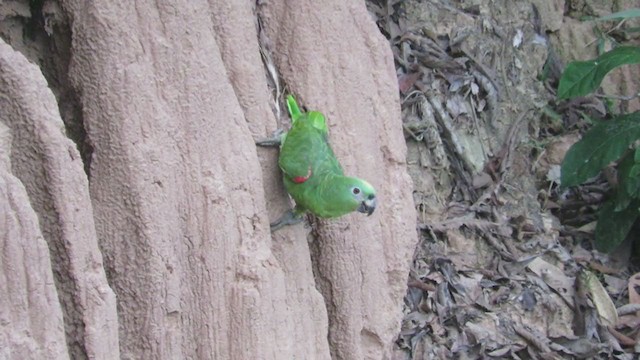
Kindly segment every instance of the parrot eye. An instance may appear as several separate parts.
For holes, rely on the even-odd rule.
[[[361,190],[357,187],[355,187],[352,189],[352,193],[355,195],[356,195],[360,194]]]

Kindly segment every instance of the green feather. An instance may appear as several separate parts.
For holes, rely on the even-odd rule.
[[[292,119],[292,123],[295,123],[302,115],[302,114],[299,108],[295,99],[292,95],[288,95],[287,98],[287,107],[290,115]]]
[[[279,164],[282,169],[285,187],[296,203],[295,213],[299,214],[308,211],[319,217],[331,218],[340,216],[357,210],[371,214],[376,205],[375,190],[369,183],[361,179],[345,176],[343,170],[334,153],[328,141],[328,130],[325,119],[322,113],[315,111],[302,113],[293,97],[290,94],[287,98],[287,106],[292,119],[292,126],[288,133],[284,136],[280,151]]]

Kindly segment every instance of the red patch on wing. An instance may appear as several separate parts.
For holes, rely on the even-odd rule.
[[[292,181],[295,183],[300,184],[305,182],[310,178],[312,174],[312,170],[310,166],[309,165],[307,174],[304,176],[297,176],[292,178]]]

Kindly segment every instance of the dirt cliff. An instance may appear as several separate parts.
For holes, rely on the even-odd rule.
[[[411,181],[405,170],[405,151],[392,52],[362,3],[297,1],[257,2],[177,1],[172,4],[120,1],[98,3],[72,0],[37,4],[21,1],[0,4],[0,113],[2,253],[0,267],[2,314],[0,344],[5,358],[50,358],[372,359],[389,358],[399,326],[409,264],[417,236]],[[278,72],[278,85],[297,95],[303,105],[326,113],[334,150],[348,172],[367,179],[379,190],[380,206],[371,218],[356,214],[332,221],[311,220],[311,226],[296,225],[271,235],[268,224],[291,205],[282,187],[274,149],[257,149],[254,142],[287,123],[273,98],[273,77],[264,63],[261,50]]]

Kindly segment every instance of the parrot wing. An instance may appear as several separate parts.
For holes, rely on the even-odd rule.
[[[306,126],[296,126],[289,131],[280,152],[279,163],[282,170],[287,178],[295,183],[302,183],[316,175],[329,173],[336,174],[343,174],[343,170],[335,156],[327,140],[326,132],[323,132],[312,126],[308,125]]]
[[[315,111],[311,111],[307,113],[302,113],[295,99],[292,95],[287,95],[287,107],[290,115],[292,119],[292,126],[294,126],[298,120],[302,118],[310,122],[312,126],[319,130],[326,135],[328,134],[328,129],[326,123],[325,117],[321,112]]]
[[[328,142],[328,128],[323,114],[316,111],[302,113],[293,97],[290,94],[287,98],[287,104],[292,120],[292,125],[282,145],[279,160],[280,167],[288,180],[298,184],[304,183],[316,174],[328,173],[343,174],[343,171]]]

